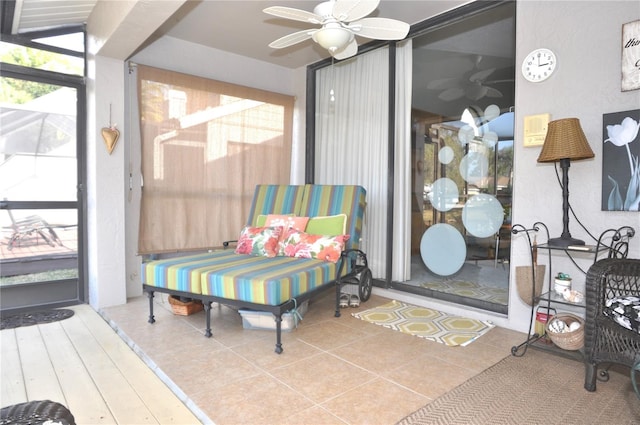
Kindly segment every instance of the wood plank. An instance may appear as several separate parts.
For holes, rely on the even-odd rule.
[[[135,391],[113,361],[94,337],[82,320],[72,321],[67,320],[60,322],[68,335],[76,350],[84,362],[86,367],[117,423],[126,424],[151,424],[158,423]],[[86,306],[80,306],[74,309],[78,315]]]
[[[0,345],[2,352],[0,359],[0,385],[1,389],[0,394],[0,405],[4,407],[28,401],[27,399],[26,390],[22,373],[22,368],[17,345],[16,335],[14,329],[5,329],[0,332]]]
[[[115,420],[90,375],[78,353],[63,328],[60,322],[40,326],[41,333],[43,337],[52,363],[55,369],[61,389],[68,403],[67,408],[71,411],[77,424],[100,424],[104,423],[113,424]],[[65,320],[70,320],[82,321],[75,316]]]
[[[185,405],[154,373],[144,362],[115,332],[94,310],[82,309],[75,312],[85,323],[87,327],[126,379],[152,413],[157,421],[162,424],[184,424],[198,423],[199,421]]]
[[[57,376],[51,362],[38,325],[29,326],[16,328],[16,332],[18,349],[21,360],[27,396],[28,400],[49,400],[61,403],[66,406],[67,404],[58,382]]]

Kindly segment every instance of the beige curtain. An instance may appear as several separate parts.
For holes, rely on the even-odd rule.
[[[138,250],[139,254],[199,250],[220,246],[223,241],[237,238],[242,227],[246,222],[255,186],[262,183],[288,184],[290,174],[293,97],[206,79],[189,75],[137,65],[137,81],[140,118],[143,183]]]

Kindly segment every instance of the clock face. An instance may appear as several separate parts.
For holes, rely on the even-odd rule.
[[[541,48],[533,51],[526,56],[522,64],[522,74],[528,81],[537,82],[543,81],[550,77],[556,68],[557,63],[555,55],[552,51],[548,49]]]

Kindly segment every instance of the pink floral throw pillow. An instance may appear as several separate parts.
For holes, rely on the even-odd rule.
[[[290,229],[286,232],[281,245],[281,252],[286,256],[300,258],[309,258],[336,263],[340,257],[341,253],[344,249],[345,245],[349,238],[349,235],[328,236],[318,235],[313,235],[298,231],[294,229]]]
[[[310,217],[302,217],[286,215],[279,215],[271,214],[267,216],[265,226],[281,226],[287,229],[292,228],[299,231],[304,231],[306,227]]]
[[[235,253],[259,256],[274,257],[278,254],[280,237],[283,232],[283,227],[279,226],[275,227],[254,227],[246,226],[243,229],[238,240]]]

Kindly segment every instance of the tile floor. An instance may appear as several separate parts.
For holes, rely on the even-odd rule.
[[[189,316],[174,316],[165,296],[156,295],[155,324],[147,324],[148,300],[145,296],[132,299],[125,305],[107,308],[102,313],[118,331],[182,398],[194,403],[200,411],[196,413],[202,421],[220,424],[392,424],[509,355],[511,347],[525,339],[522,333],[496,327],[467,347],[452,347],[403,334],[353,318],[350,313],[382,304],[390,300],[376,295],[358,308],[343,309],[342,317],[336,319],[333,314],[333,291],[328,291],[325,295],[313,301],[298,328],[282,335],[284,352],[280,355],[274,353],[275,335],[273,331],[243,329],[241,316],[231,308],[215,305],[212,309],[212,338],[204,338],[204,312]]]

